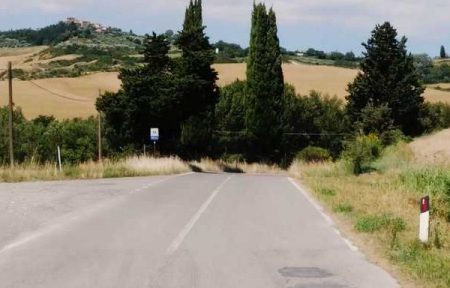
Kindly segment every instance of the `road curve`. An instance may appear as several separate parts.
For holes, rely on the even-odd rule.
[[[290,178],[279,176],[239,175],[223,174],[191,174],[175,177],[139,179],[141,186],[112,200],[105,200],[92,206],[59,218],[0,247],[0,287],[15,288],[62,288],[80,287],[113,288],[135,287],[176,288],[191,287],[214,288],[264,287],[297,288],[398,287],[397,283],[387,272],[368,262],[360,252],[341,236],[330,221]],[[94,192],[103,181],[88,181]],[[114,189],[120,188],[121,182],[116,180]],[[78,182],[66,182],[60,185],[76,185]]]

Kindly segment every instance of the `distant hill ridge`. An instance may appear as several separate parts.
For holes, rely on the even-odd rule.
[[[39,29],[30,29],[32,28],[4,31],[0,32],[0,47],[7,47],[11,48],[48,45],[53,46],[66,41],[74,37],[84,39],[93,39],[100,35],[111,34],[117,36],[136,36],[132,34],[125,32],[118,28],[108,27],[102,24],[96,23],[90,21],[82,20],[72,17],[70,17],[65,20]]]

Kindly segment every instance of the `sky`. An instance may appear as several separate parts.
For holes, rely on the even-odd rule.
[[[291,50],[305,50],[310,47],[328,52],[335,51],[353,51],[358,54],[362,51],[361,43],[367,41],[375,25],[389,21],[396,27],[400,35],[408,37],[408,48],[413,54],[426,53],[432,56],[438,56],[441,45],[447,45],[450,52],[450,0],[286,0],[266,0],[266,5],[273,8],[277,15],[281,45]],[[23,28],[37,28],[53,24],[68,17],[74,17],[120,28],[126,31],[131,30],[139,34],[155,32],[161,33],[169,29],[176,31],[181,30],[187,0],[39,0],[0,0],[0,30]],[[250,26],[250,16],[254,0],[203,0],[204,22],[207,27],[206,31],[212,42],[222,40],[248,47]]]

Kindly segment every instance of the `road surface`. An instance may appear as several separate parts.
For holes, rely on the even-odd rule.
[[[130,179],[57,182],[53,183],[0,184],[0,195],[14,189],[15,196],[28,193],[36,186],[45,195],[46,191],[70,191],[57,201],[50,201],[53,211],[65,203],[74,203],[69,210],[45,220],[24,226],[24,230],[12,232],[0,247],[0,287],[67,288],[75,287],[118,288],[132,287],[181,288],[188,287],[217,288],[293,288],[398,287],[397,283],[387,272],[368,262],[360,252],[341,236],[327,216],[323,214],[292,179],[280,176],[214,174],[187,174],[187,175]],[[39,219],[43,203],[30,210],[30,218]],[[91,201],[73,200],[78,193],[84,197],[107,195]]]

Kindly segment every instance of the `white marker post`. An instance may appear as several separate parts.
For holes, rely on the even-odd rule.
[[[420,209],[420,227],[419,238],[421,242],[426,243],[429,241],[430,211],[430,199],[428,195],[427,197],[423,197],[421,200]]]
[[[61,150],[59,145],[57,148],[58,159],[59,171],[62,172],[62,167],[61,154]]]

